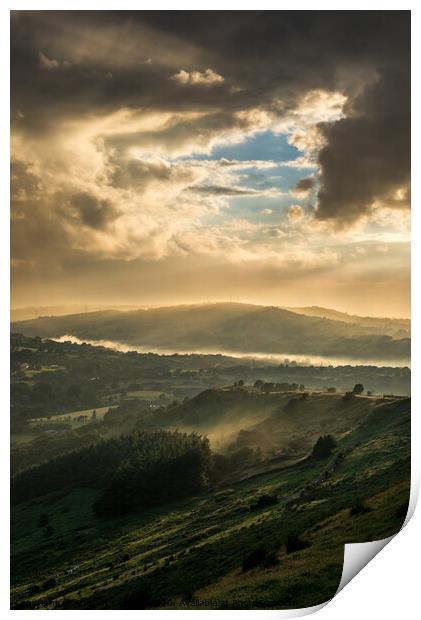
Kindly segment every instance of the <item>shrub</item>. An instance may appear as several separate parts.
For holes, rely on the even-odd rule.
[[[252,551],[243,561],[242,566],[242,571],[245,572],[257,567],[269,567],[277,565],[279,561],[275,552],[273,551],[268,551],[265,546],[260,546]]]
[[[405,519],[407,515],[409,506],[409,502],[407,501],[405,502],[404,502],[397,508],[396,513],[396,517],[401,519]]]
[[[350,510],[350,515],[353,516],[357,516],[366,513],[370,511],[370,508],[366,506],[364,502],[360,498],[356,498]]]
[[[56,586],[56,579],[54,578],[50,578],[43,582],[42,587],[45,590],[53,588]]]
[[[312,453],[312,457],[316,459],[321,459],[327,457],[331,455],[333,450],[337,445],[336,441],[332,435],[326,435],[324,436],[320,436],[314,445]]]
[[[309,547],[310,543],[304,539],[296,532],[289,532],[286,542],[286,553],[289,554],[302,550]]]
[[[262,508],[268,507],[274,505],[278,502],[278,498],[277,495],[265,494],[259,496],[256,502],[250,505],[250,509],[252,510],[256,510]]]

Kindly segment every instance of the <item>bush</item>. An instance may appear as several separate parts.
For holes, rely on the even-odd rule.
[[[45,590],[53,588],[56,586],[56,579],[54,578],[49,578],[42,584],[42,588]]]
[[[279,561],[275,552],[273,551],[268,551],[264,546],[260,546],[254,550],[243,560],[242,567],[242,571],[245,572],[257,567],[269,567],[277,565]]]
[[[370,508],[366,506],[364,502],[359,498],[356,498],[356,499],[350,510],[350,515],[353,516],[357,516],[363,514],[364,514],[370,511]]]
[[[296,532],[291,532],[288,536],[286,542],[286,553],[289,554],[302,550],[309,547],[310,543],[304,539]]]
[[[404,502],[397,508],[396,513],[396,517],[400,519],[405,519],[407,515],[409,506],[409,502],[407,501],[405,502]]]
[[[250,509],[252,510],[256,510],[262,508],[268,507],[274,505],[278,502],[278,498],[277,495],[265,494],[259,496],[256,502],[250,505]]]
[[[337,445],[336,441],[332,435],[327,435],[323,436],[320,436],[317,441],[313,448],[312,453],[312,457],[316,459],[321,459],[327,457],[331,455],[333,450]]]

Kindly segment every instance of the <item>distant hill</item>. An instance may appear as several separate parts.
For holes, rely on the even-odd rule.
[[[293,307],[285,309],[302,315],[323,318],[369,327],[380,330],[386,334],[401,338],[410,336],[410,319],[405,319],[378,317],[362,316],[354,315],[327,308],[314,306],[308,307]]]
[[[90,305],[80,304],[73,304],[71,305],[39,306],[31,306],[20,308],[11,308],[11,319],[13,322],[48,316],[60,316],[90,311],[89,312],[108,309],[121,310],[134,310],[139,306],[129,305],[89,304]]]
[[[405,361],[409,359],[410,341],[408,337],[395,337],[381,324],[363,324],[310,316],[282,308],[233,303],[219,303],[204,305],[191,305],[122,311],[109,310],[53,317],[45,317],[13,323],[12,330],[29,336],[58,337],[68,334],[82,339],[99,340],[109,340],[153,350],[170,351],[204,351],[292,355],[313,355],[356,360]]]

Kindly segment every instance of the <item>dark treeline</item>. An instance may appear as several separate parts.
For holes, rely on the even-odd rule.
[[[97,515],[120,514],[149,507],[191,495],[206,487],[208,483],[212,462],[210,447],[207,439],[195,433],[190,434],[160,430],[153,432],[140,432],[101,442],[56,458],[46,463],[22,472],[12,479],[11,492],[11,500],[13,504],[67,488],[84,487],[101,489],[102,492],[95,505]]]

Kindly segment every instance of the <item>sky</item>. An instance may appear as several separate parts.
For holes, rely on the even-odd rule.
[[[13,307],[75,303],[161,305],[235,300],[260,304],[289,306],[320,305],[363,315],[410,316],[410,13],[406,11],[211,11],[82,11],[23,11],[11,13],[11,270]]]

